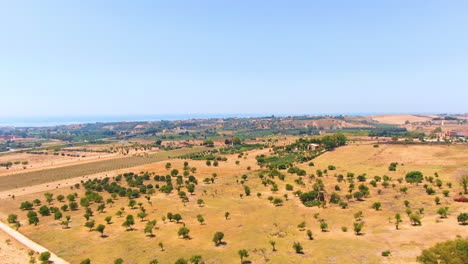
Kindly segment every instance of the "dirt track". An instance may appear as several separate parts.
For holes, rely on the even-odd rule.
[[[7,225],[2,222],[0,222],[0,229],[19,242],[30,249],[36,252],[42,253],[43,252],[50,251],[42,246],[29,239],[20,233],[12,229]],[[50,260],[55,264],[68,264],[70,263],[60,258],[53,253],[51,251],[51,255]]]

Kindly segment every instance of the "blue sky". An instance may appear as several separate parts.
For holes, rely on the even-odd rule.
[[[468,112],[468,1],[284,1],[264,0],[209,1],[205,0],[167,1],[26,1],[0,1],[0,116],[62,116],[245,113],[291,114],[398,112]]]

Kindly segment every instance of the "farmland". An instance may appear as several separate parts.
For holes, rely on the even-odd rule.
[[[99,192],[104,201],[111,199],[113,204],[107,204],[101,213],[96,208],[102,203],[93,203],[88,207],[94,212],[91,218],[97,224],[105,224],[105,238],[85,227],[85,208],[80,206],[76,211],[66,211],[62,213],[71,217],[70,228],[65,228],[52,216],[41,216],[37,226],[27,224],[26,212],[18,209],[22,202],[37,199],[44,200],[44,192],[24,195],[13,200],[0,200],[1,215],[5,217],[14,211],[23,224],[19,231],[48,248],[73,264],[88,258],[94,263],[108,263],[120,257],[127,263],[148,263],[155,258],[161,263],[173,263],[180,258],[188,259],[195,255],[201,255],[205,263],[239,263],[239,249],[246,249],[248,253],[246,260],[257,263],[414,263],[421,250],[441,241],[452,239],[457,235],[466,235],[466,227],[457,223],[456,215],[468,210],[466,204],[453,202],[453,198],[462,190],[456,179],[468,167],[466,145],[381,145],[377,147],[371,142],[356,141],[327,152],[313,159],[313,166],[308,162],[295,162],[294,166],[307,172],[305,177],[284,171],[284,181],[274,177],[270,178],[277,186],[273,188],[271,183],[264,184],[265,178],[259,178],[263,169],[258,165],[256,157],[260,155],[272,156],[272,148],[266,148],[246,151],[241,154],[229,154],[216,166],[208,165],[206,160],[176,159],[166,159],[175,156],[175,152],[161,154],[152,162],[138,163],[128,171],[140,176],[140,172],[148,172],[152,176],[143,182],[161,188],[164,182],[154,180],[153,175],[167,175],[176,169],[181,173],[196,168],[191,174],[198,180],[193,194],[187,194],[186,202],[177,190],[167,193],[158,191],[132,199],[139,205],[129,206],[130,198],[122,197],[113,198],[105,191]],[[313,191],[319,179],[324,184],[327,197],[336,192],[348,206],[343,210],[339,204],[329,203],[323,206],[306,207],[294,193]],[[437,193],[428,195],[423,184],[413,184],[396,180],[404,177],[409,171],[420,171],[427,177],[437,174],[443,185],[438,188],[434,183],[427,182]],[[347,200],[348,185],[352,182],[369,186],[369,195],[361,200],[353,198]],[[76,193],[79,199],[86,196],[84,186],[78,189],[60,188],[49,191],[54,197]],[[131,230],[121,225],[128,215],[137,216],[143,210],[147,214],[142,222],[137,218]],[[360,211],[364,213],[360,222],[365,223],[362,232],[357,236],[353,230],[355,214]],[[422,225],[413,225],[406,213],[408,209],[418,213],[422,219]],[[143,232],[149,220],[157,220],[153,237]],[[215,245],[212,240],[214,232],[224,232],[223,244]],[[388,176],[388,187],[381,180],[373,187],[374,176]],[[442,207],[449,207],[448,218],[441,218],[437,212]],[[184,225],[191,231],[185,239],[177,234]],[[296,254],[292,246],[294,242],[298,242],[303,246],[302,254]],[[182,215],[180,222],[166,218],[169,212]],[[401,214],[402,220],[397,231],[394,218],[397,213]],[[339,176],[354,173],[356,178],[339,181]],[[48,206],[60,207],[67,203],[53,200]],[[268,197],[279,198],[283,201],[279,206],[272,203]],[[361,182],[356,180],[357,175],[366,174],[367,179]],[[395,171],[388,171],[391,162],[398,162]],[[382,205],[378,211],[371,207],[378,202]],[[390,250],[390,256],[384,258],[381,253]],[[202,224],[197,220],[200,214],[205,219]],[[184,183],[179,190],[188,192]],[[311,232],[313,239],[308,239],[307,230]],[[305,222],[305,228],[297,227],[301,222]],[[321,226],[325,221],[327,227],[324,232]],[[112,220],[107,225],[105,219],[110,216]],[[287,190],[286,185],[292,185],[294,190]],[[449,191],[448,197],[441,194],[445,190]],[[269,241],[275,241],[275,251]],[[434,202],[435,197],[441,198],[439,203]],[[410,201],[409,205],[405,206],[404,200]],[[249,188],[249,196],[245,190],[245,186]],[[318,170],[324,174],[318,177]],[[404,193],[400,188],[408,188]],[[158,243],[163,243],[163,251]],[[199,204],[200,198],[205,203]],[[119,182],[125,186],[129,183]]]
[[[0,191],[30,186],[50,182],[66,179],[74,178],[97,173],[104,172],[133,167],[144,164],[156,162],[167,159],[172,156],[172,157],[202,150],[203,148],[200,147],[196,148],[167,151],[150,154],[116,158],[99,161],[60,167],[16,174],[1,176],[0,187]]]

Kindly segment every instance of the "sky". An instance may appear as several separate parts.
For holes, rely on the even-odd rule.
[[[42,1],[0,0],[0,117],[79,116],[114,116],[184,114],[314,114],[337,113],[468,113],[468,1],[393,0],[389,1],[302,1],[250,0],[120,1],[116,0]]]

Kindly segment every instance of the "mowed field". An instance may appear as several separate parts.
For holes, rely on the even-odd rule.
[[[153,163],[173,157],[189,153],[201,151],[205,149],[204,147],[196,147],[192,148],[178,149],[170,151],[163,151],[151,154],[143,155],[145,154],[121,157],[76,164],[65,166],[61,166],[28,172],[0,176],[0,191],[31,186],[66,179],[75,178],[87,175],[133,167],[144,164]]]
[[[136,216],[140,209],[127,207],[128,199],[120,197],[102,213],[96,213],[96,204],[91,205],[95,215],[96,224],[104,224],[105,216],[112,216],[112,223],[106,226],[104,239],[100,234],[85,227],[84,208],[63,214],[71,216],[71,228],[65,229],[51,216],[41,217],[38,226],[28,226],[26,213],[18,209],[21,202],[36,199],[45,200],[42,193],[24,195],[14,199],[0,200],[0,216],[4,219],[11,212],[17,213],[23,225],[19,231],[74,264],[90,257],[93,264],[107,264],[119,257],[123,258],[126,264],[148,263],[153,259],[158,259],[160,263],[174,263],[180,256],[187,259],[193,255],[201,255],[206,263],[239,263],[238,249],[248,249],[250,263],[414,263],[421,250],[441,241],[452,239],[457,235],[467,236],[468,226],[459,225],[455,219],[459,213],[468,211],[467,204],[453,202],[453,197],[461,190],[456,181],[456,175],[468,167],[468,148],[464,145],[438,146],[420,145],[381,145],[377,148],[366,144],[351,144],[326,153],[314,159],[315,166],[300,164],[310,175],[318,169],[324,170],[330,165],[336,166],[336,170],[330,171],[322,177],[328,194],[335,192],[345,197],[349,183],[337,182],[335,175],[352,172],[358,175],[366,172],[370,195],[362,201],[350,200],[348,209],[342,209],[336,204],[327,204],[326,208],[305,207],[293,193],[285,190],[285,184],[292,184],[295,190],[310,191],[315,180],[308,177],[304,178],[305,186],[297,185],[294,181],[298,176],[286,173],[285,182],[275,178],[279,191],[273,192],[261,184],[255,159],[255,155],[268,154],[269,149],[249,151],[244,159],[230,154],[227,162],[220,162],[219,167],[207,166],[204,161],[188,160],[190,167],[197,167],[195,175],[199,182],[193,195],[188,194],[189,202],[184,206],[174,189],[172,194],[155,193],[151,198],[152,205],[143,197],[136,199],[146,208],[148,215],[145,219],[158,220],[154,238],[142,233],[147,221],[140,221]],[[412,170],[421,170],[426,177],[438,172],[444,184],[442,189],[435,187],[437,194],[427,195],[422,185],[399,184],[396,180]],[[165,167],[166,160],[132,168],[132,172],[149,171],[161,175],[170,173]],[[409,200],[412,211],[424,208],[421,226],[412,226],[405,212],[404,200]],[[395,187],[372,186],[368,182],[375,176],[389,175]],[[358,236],[353,233],[354,213],[362,210],[364,223],[363,234]],[[136,222],[134,231],[126,231],[122,224],[127,214],[134,214]],[[180,223],[161,220],[168,212],[180,213],[183,218]],[[85,191],[62,188],[51,191],[55,196],[77,192],[81,198]],[[223,232],[225,244],[216,247],[212,241],[213,234],[218,231]],[[275,206],[266,198],[270,196],[283,198],[284,193],[289,195],[282,206]],[[244,188],[240,182],[242,174],[248,174],[248,180],[243,184],[251,188],[251,196],[242,196]],[[315,239],[311,240],[296,226],[303,221],[307,222],[305,228],[312,231]],[[190,239],[183,239],[177,235],[177,230],[184,225],[190,229]],[[448,218],[442,220],[435,211],[444,205],[450,207]],[[403,219],[398,231],[390,218],[399,212]],[[302,254],[296,254],[291,246],[295,242],[300,242],[304,249]],[[318,219],[324,219],[329,225],[328,232],[321,232]],[[170,160],[172,167],[182,170],[184,160]],[[211,177],[212,173],[218,173],[214,183],[202,183],[204,178]],[[388,171],[389,162],[399,162],[396,172]],[[378,212],[370,207],[377,201],[382,203],[382,209]],[[115,214],[121,207],[125,208],[124,216],[118,218]],[[198,213],[206,219],[202,226],[197,220]],[[406,195],[398,191],[403,185],[409,188]],[[391,257],[382,257],[381,252],[391,250]],[[272,251],[269,240],[276,241],[276,251]],[[203,199],[206,204],[201,207],[197,205],[197,199]],[[443,201],[437,206],[434,201],[436,195]],[[443,197],[442,190],[450,190],[449,197]],[[61,207],[62,203],[53,201],[51,206]],[[453,188],[446,187],[445,182],[453,182]],[[164,252],[158,247],[160,241],[164,244]],[[111,197],[108,193],[103,192],[104,200]],[[335,185],[339,185],[342,191],[335,191]],[[231,213],[227,220],[224,216],[226,211]],[[342,227],[348,227],[347,233],[342,231]],[[151,180],[145,183],[162,183]]]
[[[392,115],[393,114],[390,114],[386,115],[377,115],[367,116],[370,118],[381,123],[392,124],[398,124],[400,125],[405,124],[406,121],[413,122],[423,122],[432,120],[432,116],[422,115],[398,114]]]

